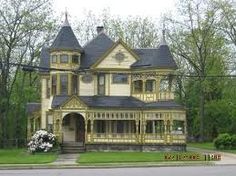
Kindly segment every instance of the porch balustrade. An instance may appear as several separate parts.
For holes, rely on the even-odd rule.
[[[158,144],[165,143],[185,143],[186,141],[185,135],[183,134],[174,135],[170,134],[151,134],[145,133],[147,134],[126,133],[93,133],[92,137],[90,132],[88,135],[87,133],[87,142],[102,143],[150,143],[154,144],[154,143]],[[143,142],[140,140],[143,135]]]
[[[105,142],[114,143],[136,143],[138,142],[138,138],[136,134],[137,133],[93,133],[93,135],[91,138],[91,133],[87,134],[88,143],[89,142],[102,142],[107,143]]]

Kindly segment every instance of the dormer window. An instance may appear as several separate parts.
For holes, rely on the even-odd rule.
[[[57,55],[52,55],[51,58],[51,63],[57,63]]]
[[[72,55],[72,63],[79,64],[79,57],[80,59],[79,55]]]
[[[60,55],[60,63],[68,63],[69,59],[68,55],[64,54],[62,55]]]

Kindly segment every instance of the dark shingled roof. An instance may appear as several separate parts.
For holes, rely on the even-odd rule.
[[[158,108],[163,109],[184,109],[184,106],[183,106],[179,104],[178,104],[174,101],[168,100],[170,101],[159,101],[148,103],[145,104],[145,107],[148,108],[155,108],[160,109]]]
[[[153,109],[151,108],[160,109],[184,109],[184,107],[180,105],[173,101],[160,101],[149,103],[145,103],[131,96],[79,96],[78,98],[89,107],[100,108],[134,108]],[[67,96],[54,96],[52,103],[52,108],[56,108],[63,104],[63,103],[71,97]]]
[[[41,103],[27,103],[26,108],[26,110],[27,114],[31,114],[36,111],[39,111],[41,108]]]
[[[151,49],[134,49],[134,52],[141,58],[130,67],[134,68],[150,67],[163,68],[170,68],[177,69],[177,66],[169,49],[168,45],[161,45],[157,48]]]
[[[51,107],[54,108],[58,107],[64,103],[68,98],[69,100],[69,96],[65,95],[56,95],[58,96],[54,96],[53,98]]]
[[[88,68],[96,62],[99,58],[101,56],[110,48],[112,47],[114,43],[105,33],[101,32],[92,40],[84,46],[84,52],[81,57],[81,68]]]
[[[77,50],[81,51],[83,50],[78,41],[71,27],[69,26],[62,26],[62,27],[59,32],[56,38],[50,48],[50,49],[55,50],[64,50],[62,49],[69,50]]]
[[[84,46],[84,48],[82,49],[77,40],[70,26],[63,26],[60,31],[52,45],[50,49],[61,49],[80,50],[84,50],[81,56],[81,62],[80,69],[87,69],[91,67],[102,55],[114,45],[114,41],[113,41],[103,32],[99,33],[97,36]],[[177,66],[174,60],[169,48],[167,44],[161,44],[158,48],[146,49],[134,49],[132,50],[141,58],[130,67],[134,69],[137,68],[164,68],[177,69]],[[50,62],[49,48],[42,48],[41,54],[40,67],[44,67],[48,68],[50,66]],[[49,70],[42,70],[41,68],[40,72],[46,72]]]
[[[43,47],[41,51],[40,58],[40,65],[38,66],[45,68],[49,68],[50,66],[50,59],[49,48]],[[50,70],[40,68],[39,71],[39,72],[44,73],[50,72],[48,71]]]
[[[90,107],[94,107],[98,108],[101,107],[106,108],[104,107],[115,108],[133,108],[142,107],[143,103],[143,102],[133,97],[129,96],[80,96],[79,98],[87,105]]]

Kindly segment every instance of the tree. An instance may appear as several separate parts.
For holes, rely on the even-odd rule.
[[[176,21],[176,18],[166,18],[166,19],[170,33],[169,38],[171,42],[171,46],[175,55],[179,59],[178,63],[182,63],[180,67],[183,73],[187,73],[196,77],[188,79],[189,80],[185,86],[185,94],[195,94],[195,101],[193,98],[189,111],[196,109],[194,108],[199,108],[196,113],[199,113],[199,140],[204,141],[204,123],[206,114],[205,113],[205,106],[206,102],[215,99],[220,98],[220,92],[222,92],[222,87],[221,85],[223,80],[219,78],[209,77],[209,76],[217,74],[218,75],[224,75],[227,66],[224,59],[228,57],[228,49],[225,44],[224,36],[216,30],[218,9],[212,6],[211,1],[184,0],[186,1],[181,1],[180,8],[180,15]],[[191,84],[194,89],[188,90],[188,84]],[[192,97],[185,95],[189,100],[190,102]],[[194,83],[189,79],[195,79]],[[183,88],[183,85],[179,86]]]
[[[159,38],[158,29],[156,25],[153,20],[147,17],[145,18],[138,16],[131,16],[126,19],[124,19],[118,16],[112,16],[108,10],[104,10],[102,14],[98,16],[95,15],[90,11],[86,14],[84,19],[78,22],[77,21],[78,26],[76,32],[81,44],[82,43],[86,43],[97,35],[95,26],[99,24],[104,26],[105,31],[112,39],[117,40],[121,38],[132,48],[158,47]]]
[[[0,102],[0,112],[2,135],[2,139],[6,139],[9,137],[9,133],[8,129],[10,124],[8,124],[9,118],[9,114],[10,110],[15,109],[14,103],[12,102],[13,98],[12,96],[15,88],[16,81],[20,72],[21,68],[20,64],[25,63],[23,64],[33,65],[37,63],[37,59],[39,55],[39,51],[43,44],[42,41],[48,40],[51,32],[53,29],[54,22],[53,21],[49,14],[51,13],[50,6],[50,0],[0,0],[1,7],[0,8],[0,69],[1,73],[0,86],[0,93],[1,97]],[[17,129],[20,127],[18,116],[21,114],[15,114],[14,121],[16,129],[15,137],[19,137]],[[17,90],[19,94],[19,96],[25,95],[21,91]],[[12,63],[16,63],[19,64],[13,67]],[[25,86],[23,81],[20,88]],[[23,77],[27,76],[24,73]],[[22,106],[20,103],[18,106]]]

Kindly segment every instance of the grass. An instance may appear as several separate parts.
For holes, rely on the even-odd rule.
[[[0,149],[0,164],[40,164],[53,162],[57,158],[57,154],[55,153],[37,153],[33,155],[29,153],[24,149]]]
[[[232,153],[236,154],[236,149],[222,150],[217,150],[214,146],[213,142],[207,142],[203,143],[188,143],[187,146],[189,147],[193,147],[197,148],[210,150],[219,151],[225,152]]]
[[[166,162],[177,161],[176,158],[177,155],[181,156],[186,155],[190,156],[191,155],[196,155],[196,153],[190,152],[184,152],[180,153],[176,152],[171,152],[167,153],[161,152],[89,152],[85,153],[82,153],[77,161],[78,163],[82,165],[86,165],[106,163],[112,164],[113,163],[123,163],[152,162]],[[169,156],[174,156],[173,160],[166,160],[165,157],[168,153]],[[200,161],[204,160],[202,156],[201,155],[200,160]],[[184,160],[187,161],[193,161],[190,159],[188,160]]]
[[[188,147],[192,147],[204,149],[211,150],[216,150],[213,143],[211,142],[207,142],[203,143],[188,143],[187,145]]]

